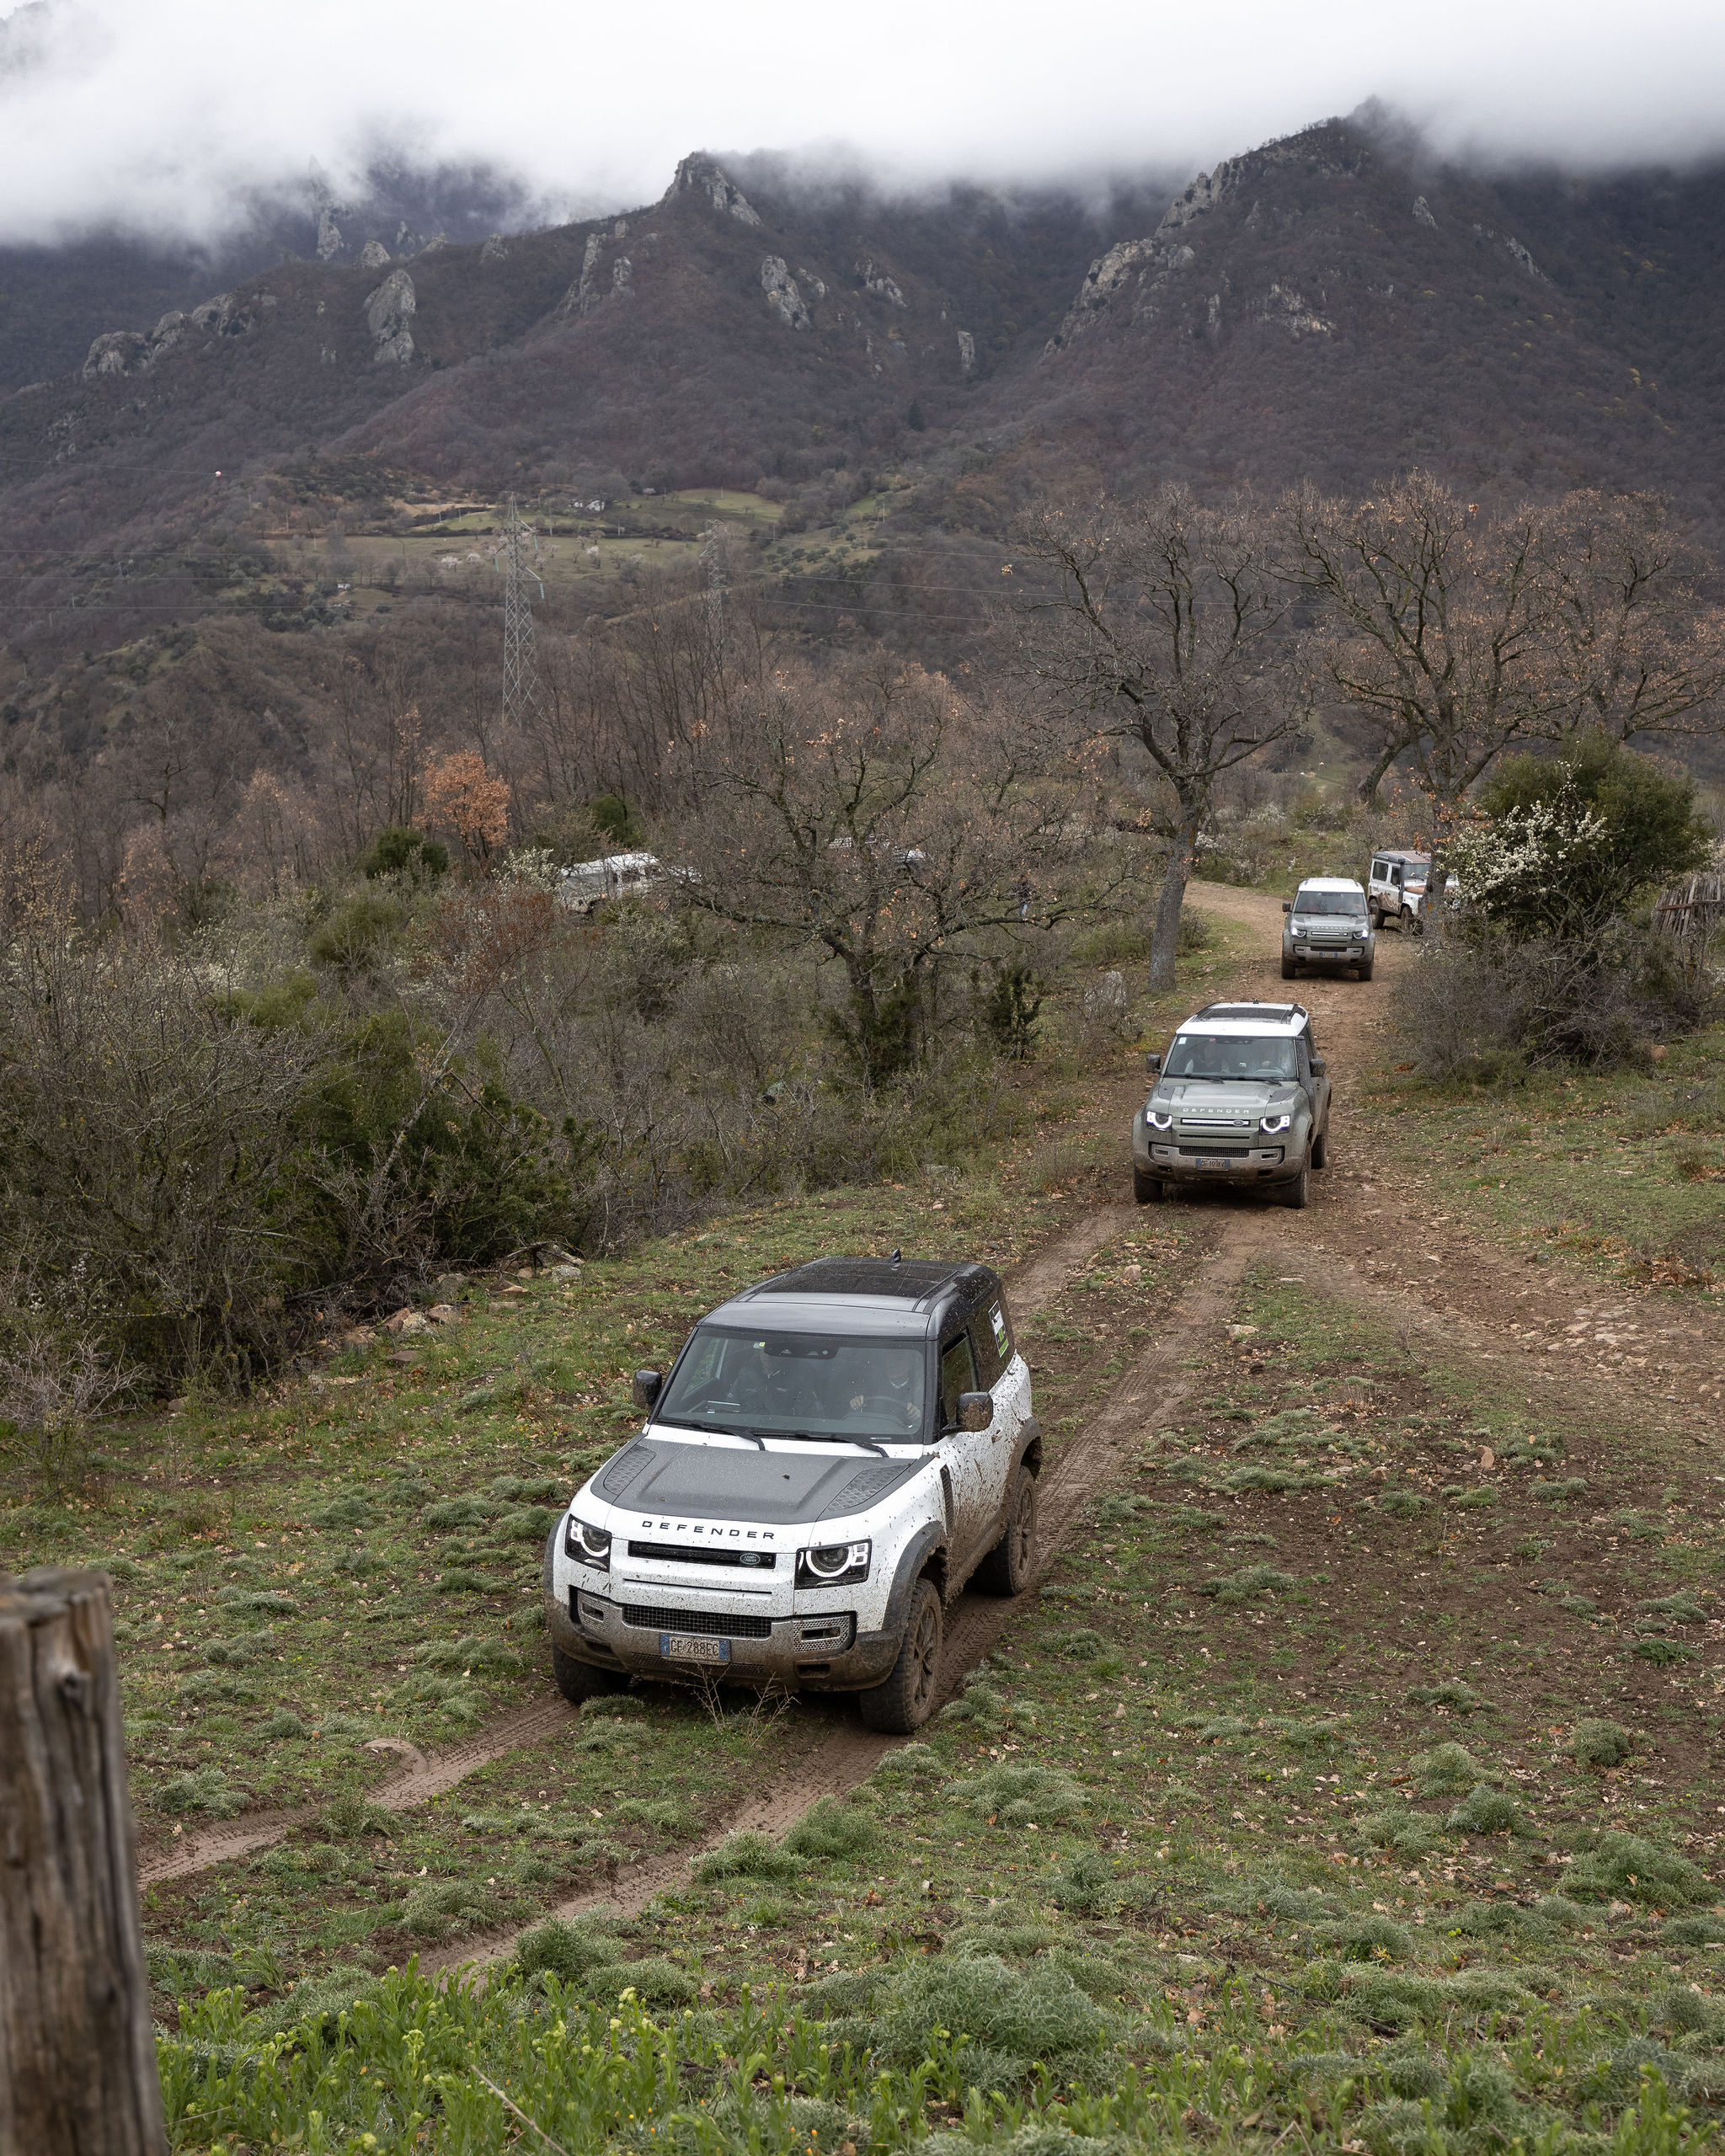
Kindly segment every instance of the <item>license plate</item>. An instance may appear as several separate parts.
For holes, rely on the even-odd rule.
[[[725,1638],[666,1633],[660,1636],[660,1651],[662,1657],[710,1663],[726,1663],[730,1658],[730,1641]]]
[[[1204,1160],[1202,1164],[1204,1167],[1211,1169],[1226,1169],[1235,1165],[1234,1161],[1226,1157],[1210,1157]]]

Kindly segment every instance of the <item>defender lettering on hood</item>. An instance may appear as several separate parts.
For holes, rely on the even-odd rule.
[[[639,1524],[643,1529],[655,1531],[726,1538],[731,1540],[743,1539],[773,1542],[776,1537],[771,1531],[682,1522],[662,1518],[656,1521],[649,1516],[643,1518]]]

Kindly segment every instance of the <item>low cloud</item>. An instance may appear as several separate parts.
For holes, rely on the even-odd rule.
[[[209,238],[243,221],[255,195],[323,176],[339,195],[381,158],[512,171],[551,213],[582,214],[656,198],[689,148],[774,149],[817,159],[832,142],[887,184],[916,184],[959,175],[991,182],[1085,181],[1101,172],[1199,166],[1377,95],[1409,115],[1440,150],[1494,160],[1551,159],[1578,168],[1690,159],[1725,148],[1725,11],[1684,1],[1629,8],[1551,0],[1463,0],[1444,11],[1386,9],[1379,0],[1329,0],[1315,10],[1258,0],[1228,9],[1103,0],[1078,15],[1006,0],[883,0],[863,16],[768,0],[735,8],[668,0],[651,14],[547,0],[489,8],[450,0],[51,0],[0,17],[0,238],[39,242],[95,227]]]

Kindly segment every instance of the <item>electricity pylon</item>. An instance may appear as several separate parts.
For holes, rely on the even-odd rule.
[[[520,722],[538,714],[540,705],[534,625],[527,586],[530,580],[537,585],[542,600],[544,587],[527,560],[529,547],[537,556],[538,538],[531,525],[522,520],[513,494],[509,497],[498,563],[505,575],[502,715],[505,722]]]

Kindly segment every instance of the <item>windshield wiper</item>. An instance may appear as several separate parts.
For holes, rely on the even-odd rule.
[[[766,1448],[759,1434],[751,1429],[733,1426],[715,1425],[687,1418],[657,1416],[653,1420],[671,1427],[685,1428],[706,1433],[747,1438],[756,1443],[758,1448],[764,1451]]]
[[[858,1433],[834,1432],[789,1431],[770,1433],[790,1440],[844,1442],[867,1447],[885,1459],[891,1459],[882,1445],[873,1439]]]

